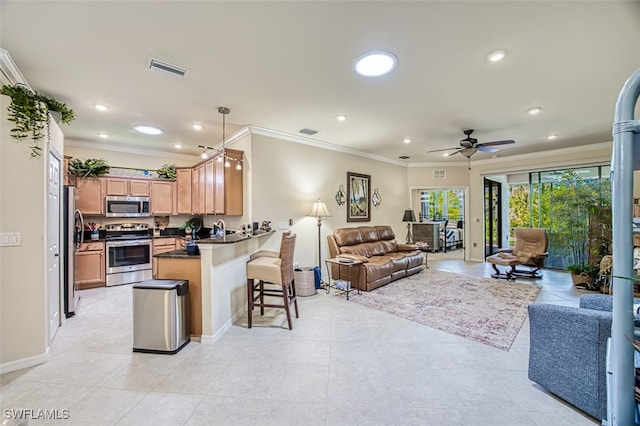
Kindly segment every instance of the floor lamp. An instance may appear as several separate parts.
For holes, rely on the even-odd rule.
[[[404,213],[402,221],[407,223],[407,228],[406,243],[413,243],[413,241],[411,231],[411,222],[416,222],[415,215],[413,211],[413,210],[408,209],[404,211]]]
[[[324,202],[317,200],[313,205],[311,210],[307,216],[317,217],[318,235],[318,266],[322,272],[321,255],[321,233],[322,219],[331,216]]]

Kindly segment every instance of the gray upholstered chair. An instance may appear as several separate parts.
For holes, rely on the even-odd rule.
[[[528,378],[586,413],[598,419],[606,419],[606,351],[607,339],[611,335],[612,313],[612,296],[595,294],[581,296],[579,308],[540,303],[529,305],[530,337],[530,344]]]

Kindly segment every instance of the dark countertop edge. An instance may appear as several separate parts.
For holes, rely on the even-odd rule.
[[[248,240],[252,238],[258,238],[274,234],[276,230],[272,230],[267,232],[253,235],[254,236],[249,236],[238,234],[230,234],[224,237],[212,238],[214,239],[208,238],[197,240],[197,244],[232,244]]]
[[[175,258],[196,259],[200,259],[200,255],[188,255],[186,250],[184,249],[178,249],[180,250],[175,250],[167,252],[157,254],[153,255],[153,257],[158,258]]]

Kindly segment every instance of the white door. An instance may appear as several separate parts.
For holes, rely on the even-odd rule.
[[[61,301],[60,278],[60,256],[61,252],[60,235],[61,184],[60,177],[60,160],[52,151],[49,157],[48,178],[47,233],[48,258],[47,262],[48,270],[47,282],[49,303],[50,341],[54,338],[56,332],[61,323]]]

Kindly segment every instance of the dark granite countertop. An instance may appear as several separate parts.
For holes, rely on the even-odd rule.
[[[251,238],[257,238],[273,234],[276,232],[272,230],[268,232],[260,231],[252,236],[243,235],[238,233],[234,234],[229,234],[225,236],[221,237],[213,238],[205,238],[197,241],[198,244],[231,244],[247,240]]]
[[[160,258],[175,258],[196,259],[200,259],[200,255],[188,255],[186,250],[184,249],[178,249],[180,250],[175,250],[167,252],[157,254],[153,255],[153,257]]]

